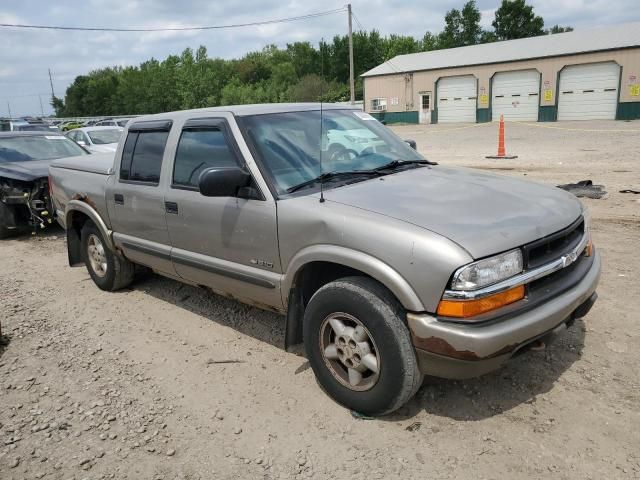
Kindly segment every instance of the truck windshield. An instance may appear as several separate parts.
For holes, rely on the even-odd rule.
[[[66,137],[58,135],[23,135],[25,136],[0,137],[0,163],[19,162],[37,160],[44,160],[83,155],[87,154],[85,150]]]
[[[322,155],[322,171],[335,173],[374,170],[395,161],[410,161],[425,160],[422,156],[388,129],[368,114],[358,110],[325,110],[321,115],[319,110],[256,115],[244,117],[241,121],[254,148],[271,177],[279,194],[285,194],[293,187],[311,181],[320,175],[320,159]]]

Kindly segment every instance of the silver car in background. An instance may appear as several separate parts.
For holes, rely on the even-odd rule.
[[[66,133],[67,137],[73,140],[78,144],[84,147],[92,153],[110,153],[116,151],[120,138],[123,132],[123,128],[119,127],[114,127],[93,126],[74,129]]]

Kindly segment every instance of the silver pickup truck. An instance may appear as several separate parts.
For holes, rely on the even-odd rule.
[[[162,275],[286,315],[285,348],[303,342],[310,363],[322,388],[340,404],[363,413],[377,415],[391,412],[408,401],[421,385],[424,374],[461,379],[485,374],[533,345],[541,346],[592,308],[600,272],[600,258],[591,241],[587,215],[578,199],[559,189],[472,170],[435,165],[367,113],[339,105],[282,104],[211,108],[154,115],[134,119],[128,124],[115,154],[57,160],[50,169],[52,195],[60,223],[67,229],[69,265],[85,265],[94,282],[103,290],[117,290],[133,281],[135,264],[145,266]]]

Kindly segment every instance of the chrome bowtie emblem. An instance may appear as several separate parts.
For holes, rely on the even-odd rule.
[[[576,252],[571,252],[561,257],[562,261],[562,267],[565,268],[575,262],[578,256]]]

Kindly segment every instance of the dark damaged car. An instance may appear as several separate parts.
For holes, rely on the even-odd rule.
[[[52,221],[53,210],[49,193],[48,178],[49,165],[53,160],[65,157],[88,155],[87,151],[63,135],[44,131],[30,131],[26,132],[0,132],[0,239],[5,238],[18,231],[33,228],[43,228]]]

